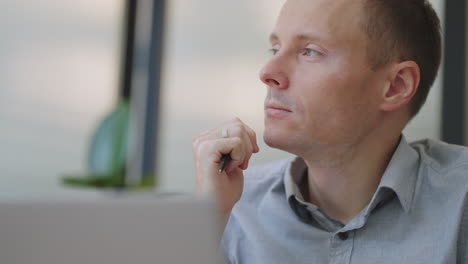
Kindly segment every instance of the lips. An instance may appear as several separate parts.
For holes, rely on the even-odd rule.
[[[281,104],[274,102],[269,102],[265,104],[265,116],[270,120],[274,119],[275,120],[282,120],[286,118],[289,118],[292,112],[290,109]]]
[[[277,111],[292,112],[291,110],[284,106],[280,104],[272,102],[273,103],[269,103],[265,104],[265,109],[267,110],[269,109]]]

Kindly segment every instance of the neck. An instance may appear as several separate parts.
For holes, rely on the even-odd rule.
[[[313,157],[303,157],[308,168],[308,185],[301,188],[305,194],[305,199],[319,207],[329,216],[344,223],[348,223],[353,218],[369,204],[380,182],[382,176],[394,151],[398,144],[400,134],[395,132],[395,135],[382,137],[373,137],[369,135],[359,142],[354,144],[350,144],[346,146],[333,147],[321,152],[321,157],[319,160]]]

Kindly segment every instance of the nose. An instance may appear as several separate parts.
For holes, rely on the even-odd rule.
[[[279,57],[274,56],[260,71],[260,80],[264,83],[269,87],[273,89],[273,88],[280,89],[287,89],[289,86],[289,80],[286,72],[285,71],[285,63],[280,60]]]

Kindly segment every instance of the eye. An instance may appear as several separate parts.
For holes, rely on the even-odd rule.
[[[270,54],[274,56],[275,55],[279,52],[280,46],[277,44],[276,44],[270,49],[269,50]]]
[[[278,51],[279,50],[275,48],[271,48],[270,50],[269,48],[269,53],[272,55],[276,55]]]
[[[279,50],[276,48],[271,48],[270,50],[269,48],[269,53],[272,55],[276,55],[277,54]]]
[[[321,55],[321,53],[313,49],[309,48],[305,48],[302,54],[304,56],[312,57],[313,56],[317,56]]]

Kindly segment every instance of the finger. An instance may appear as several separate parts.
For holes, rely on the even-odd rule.
[[[237,129],[240,130],[243,132],[247,133],[247,134],[252,145],[253,152],[256,153],[259,151],[259,148],[257,143],[256,134],[254,130],[247,125],[241,120],[237,118],[235,118],[232,122],[240,126],[241,127]]]
[[[193,138],[193,141],[202,141],[206,139],[211,139],[220,138],[223,130],[228,130],[228,137],[240,136],[245,130],[248,133],[253,145],[258,147],[256,144],[256,139],[255,132],[239,119],[236,117],[229,120],[214,128],[204,132]]]
[[[232,123],[237,122],[240,120],[237,118],[233,118],[233,119],[226,121],[219,125],[200,134],[193,139],[197,139],[198,141],[202,141],[206,139],[210,139],[221,138],[222,136],[221,131],[225,128],[229,127]]]
[[[248,165],[248,161],[252,153],[258,153],[259,149],[256,138],[256,134],[251,128],[244,124],[239,118],[234,118],[224,123],[220,126],[207,131],[193,138],[193,149],[198,148],[198,145],[208,140],[217,139],[221,138],[222,131],[227,129],[229,137],[239,137],[245,141],[246,146],[245,150],[248,155],[247,159],[243,161],[243,163],[241,167],[245,169]]]
[[[253,152],[255,153],[259,152],[259,147],[257,143],[256,135],[255,131],[248,126],[244,124],[244,128],[245,128],[248,134],[253,146]]]
[[[242,149],[243,155],[244,153],[242,160],[239,160],[239,162],[229,162],[226,167],[226,171],[230,173],[232,171],[237,168],[244,170],[245,168],[246,160],[248,160],[251,155],[252,152],[251,151],[250,143],[245,141],[243,141]]]
[[[244,161],[239,167],[240,168],[243,170],[246,170],[248,167],[249,162],[251,157],[253,153],[251,152],[249,152],[245,158]]]
[[[249,160],[253,152],[253,148],[254,148],[251,142],[250,138],[247,133],[243,127],[241,127],[240,130],[240,137],[242,140],[242,147],[244,155],[244,158],[238,167],[243,170],[246,169],[246,165],[248,164],[248,160]],[[231,168],[234,168],[234,166],[231,166]]]
[[[245,159],[246,153],[245,147],[241,138],[237,137],[230,138],[224,138],[207,141],[211,145],[208,153],[212,153],[211,161],[219,165],[220,162],[223,155],[229,155],[230,159],[229,164],[233,165],[238,166],[243,163],[244,159]],[[206,151],[203,148],[202,151]]]
[[[259,150],[259,148],[256,141],[256,135],[254,131],[249,126],[245,125],[242,121],[238,120],[232,125],[231,129],[235,134],[240,135],[243,140],[245,149],[246,156],[244,160],[240,166],[238,167],[244,170],[248,167],[248,165],[249,161],[253,153],[257,153]],[[229,167],[232,168],[234,167]]]
[[[218,136],[214,136],[217,130],[218,132],[219,128],[213,128],[198,135],[194,137],[193,138],[192,140],[193,146],[197,146],[198,145],[202,142],[209,139],[219,138],[221,137],[220,134]]]
[[[240,133],[235,133],[236,130],[234,125],[233,122],[238,122],[234,118],[233,120],[227,121],[216,127],[206,131],[193,138],[193,144],[196,145],[206,140],[222,138],[222,131],[226,129],[228,133],[228,137],[240,136]]]
[[[236,119],[232,121],[231,122],[228,128],[230,137],[231,136],[240,136],[247,135],[246,139],[251,145],[252,151],[256,153],[259,149],[257,143],[256,137],[256,133],[248,126],[239,119]]]
[[[202,193],[212,193],[214,183],[220,180],[219,173],[218,171],[221,158],[223,154],[229,154],[231,158],[228,165],[238,167],[243,161],[245,157],[244,151],[245,152],[242,141],[239,137],[227,138],[203,141],[195,151],[197,171],[197,181],[198,185],[202,191]],[[230,176],[225,169],[225,171],[224,176]]]
[[[237,162],[231,162],[229,161],[226,165],[225,170],[229,175],[234,169],[238,168],[242,170],[245,170],[248,166],[249,160],[253,153],[252,150],[252,146],[251,148],[250,142],[244,141],[243,140],[243,144],[241,149],[243,155],[240,158]],[[235,154],[236,153],[231,154],[234,156]],[[245,134],[244,137],[246,137]]]

